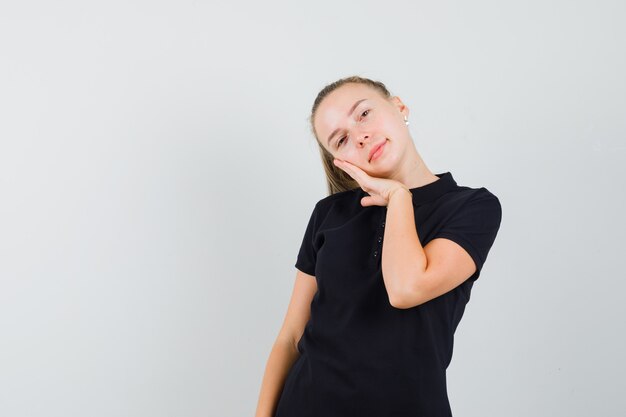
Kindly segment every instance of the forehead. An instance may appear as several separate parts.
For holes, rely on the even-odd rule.
[[[349,83],[338,88],[329,94],[323,99],[318,108],[316,113],[315,120],[316,129],[322,136],[328,133],[348,117],[348,112],[356,101],[363,99],[370,101],[379,101],[384,100],[380,93],[372,87],[363,84]]]

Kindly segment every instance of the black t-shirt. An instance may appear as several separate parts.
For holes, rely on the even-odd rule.
[[[477,271],[458,287],[421,305],[406,309],[395,308],[389,302],[381,271],[386,206],[361,206],[360,199],[368,194],[359,188],[330,195],[317,202],[310,217],[295,264],[296,268],[315,277],[318,289],[311,303],[311,316],[297,345],[300,355],[289,371],[276,410],[275,417],[448,417],[452,415],[447,395],[446,370],[452,358],[453,336],[469,300],[471,288],[478,277],[499,229],[501,218],[501,206],[498,198],[485,188],[473,188],[457,185],[450,172],[435,175],[440,178],[429,184],[411,189],[418,237],[423,247],[433,238],[445,238],[455,241],[467,251],[476,264]]]

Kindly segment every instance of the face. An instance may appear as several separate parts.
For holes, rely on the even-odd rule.
[[[411,140],[404,117],[408,115],[408,109],[398,97],[385,98],[374,88],[364,84],[348,83],[336,89],[323,99],[315,114],[314,127],[319,140],[327,151],[336,158],[352,163],[371,175],[388,178],[398,167],[407,145]],[[383,146],[370,158],[371,153],[381,145]]]

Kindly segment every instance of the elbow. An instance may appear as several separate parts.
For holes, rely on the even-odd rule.
[[[389,302],[391,306],[397,309],[405,309],[410,308],[404,302],[400,301],[399,301],[395,298],[389,297]]]
[[[414,307],[420,304],[418,303],[410,302],[403,300],[394,299],[390,298],[389,301],[391,306],[397,309],[406,309]]]
[[[416,271],[413,267],[409,270],[397,271],[388,278],[385,274],[389,303],[390,305],[398,309],[408,309],[419,305],[423,303],[423,290],[421,280],[417,277],[424,277],[425,271],[421,268]]]
[[[405,292],[401,293],[394,293],[393,295],[389,295],[389,302],[392,307],[399,309],[406,309],[414,307],[421,303],[415,293],[411,292]]]

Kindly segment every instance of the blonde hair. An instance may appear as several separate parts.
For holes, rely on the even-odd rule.
[[[381,82],[358,76],[351,76],[342,78],[327,85],[319,92],[313,104],[310,117],[310,125],[311,131],[316,139],[326,177],[328,194],[331,195],[340,192],[359,188],[359,184],[340,168],[335,166],[333,162],[334,157],[323,146],[315,130],[314,126],[315,114],[322,100],[329,94],[341,86],[348,83],[355,83],[367,85],[373,88],[380,93],[383,97],[389,99],[391,95],[386,86]]]

